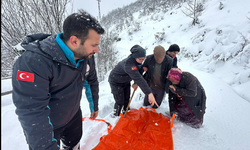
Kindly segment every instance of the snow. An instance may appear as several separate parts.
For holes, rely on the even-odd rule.
[[[1,93],[11,91],[12,90],[12,86],[9,85],[13,83],[12,82],[11,80],[2,80],[1,85]]]
[[[179,66],[184,71],[190,72],[198,78],[206,91],[207,99],[206,105],[207,107],[204,119],[204,126],[200,129],[194,129],[174,119],[174,125],[172,132],[175,150],[184,150],[182,149],[191,150],[197,149],[209,150],[214,149],[219,150],[232,149],[247,150],[250,146],[250,132],[249,128],[250,122],[250,117],[249,113],[250,107],[250,103],[237,94],[231,86],[219,78],[209,73],[203,72],[191,67],[187,62],[180,62]],[[12,102],[12,95],[2,96],[1,107],[1,127],[2,148],[3,150],[16,149],[24,150],[28,149],[21,127],[15,112],[15,107]],[[84,95],[81,104],[83,117],[87,117],[83,123],[83,136],[81,140],[81,150],[88,150],[94,147],[98,144],[100,137],[107,134],[107,126],[104,122],[88,120],[90,113],[88,106],[88,103]],[[113,118],[109,115],[112,113],[114,102],[107,79],[100,84],[99,114],[98,119],[103,119],[110,123],[114,127],[119,118]],[[144,95],[139,88],[135,93],[131,103],[131,108],[135,108],[137,109],[142,106]],[[156,111],[165,115],[169,114],[167,95],[166,95],[162,104]],[[12,84],[8,84],[10,88]]]
[[[250,44],[248,44],[240,54],[236,56],[233,54],[238,50],[242,43],[241,33],[248,39],[250,39],[250,20],[246,17],[250,18],[250,12],[248,7],[250,6],[250,0],[243,1],[227,0],[222,0],[224,7],[221,11],[219,8],[219,2],[216,0],[207,0],[206,4],[207,8],[203,15],[200,17],[201,25],[191,26],[191,19],[185,16],[180,9],[174,9],[167,12],[166,14],[160,13],[145,17],[139,18],[138,12],[133,15],[141,25],[142,29],[128,36],[128,30],[123,31],[118,35],[122,40],[116,43],[116,48],[118,51],[117,59],[120,60],[128,56],[133,45],[138,44],[147,49],[147,55],[152,53],[155,46],[162,45],[167,50],[170,45],[175,43],[179,45],[181,50],[177,56],[179,61],[178,64],[182,71],[187,71],[195,75],[204,87],[207,96],[206,107],[207,107],[202,128],[196,129],[190,127],[174,119],[174,125],[172,132],[175,150],[250,150],[250,132],[249,128],[250,122],[250,94],[249,90],[250,84],[250,64],[249,60],[250,54]],[[16,114],[15,113],[15,107],[12,101],[12,94],[1,96],[1,149],[6,150],[17,149],[24,150],[28,149],[24,135]],[[98,144],[100,137],[107,134],[107,125],[103,122],[89,120],[90,112],[88,103],[83,90],[83,95],[81,105],[83,117],[87,117],[83,123],[83,135],[81,141],[81,150],[90,150]],[[119,118],[112,118],[110,115],[113,109],[114,101],[107,78],[110,72],[100,84],[99,101],[99,112],[98,119],[103,119],[110,123],[114,129]],[[134,95],[130,106],[137,109],[142,106],[144,95],[140,89],[138,88]],[[169,115],[168,99],[168,95],[165,95],[163,103],[156,111],[165,115]],[[12,88],[10,79],[8,80],[2,80],[1,91],[8,91]],[[158,32],[165,32],[165,41],[156,42],[154,35]],[[150,20],[151,17],[156,18],[157,15],[165,18],[162,20]],[[223,32],[218,34],[219,29]],[[172,16],[169,12],[173,12]],[[133,90],[131,87],[131,95]],[[200,49],[202,51],[199,55]]]
[[[122,1],[112,0],[100,0],[100,10],[101,16],[106,15],[113,9],[120,8],[131,3],[137,1],[135,0],[126,0]],[[75,10],[79,9],[83,9],[90,13],[92,15],[96,17],[97,16],[99,16],[98,3],[98,1],[96,0],[83,0],[85,1],[79,0],[75,0],[73,1],[72,2],[73,7]]]

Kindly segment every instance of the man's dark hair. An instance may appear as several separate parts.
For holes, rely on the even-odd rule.
[[[82,42],[83,44],[88,37],[89,29],[93,29],[94,30],[99,34],[103,34],[105,31],[98,22],[97,20],[84,10],[80,9],[78,13],[74,13],[67,17],[64,22],[63,25],[63,39],[64,41],[68,41],[69,40],[71,36],[75,36],[80,39],[82,40]]]
[[[167,51],[172,52],[176,51],[180,52],[180,49],[178,45],[176,44],[172,44]]]

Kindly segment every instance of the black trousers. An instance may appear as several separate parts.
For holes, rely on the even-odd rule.
[[[163,100],[164,94],[165,94],[165,90],[161,89],[163,90],[159,90],[153,89],[151,88],[152,91],[156,101],[159,106],[160,106]],[[150,105],[149,101],[148,100],[148,95],[145,95],[144,101],[143,105],[146,106]],[[151,107],[154,108],[158,108],[155,104]]]
[[[123,108],[125,111],[127,107],[129,102],[130,96],[130,87],[131,87],[130,83],[123,85],[119,85],[111,84],[110,82],[111,92],[112,93],[117,105],[124,106]]]
[[[80,108],[79,110],[69,123],[62,127],[55,130],[54,131],[54,136],[57,141],[57,144],[60,145],[60,140],[62,141],[63,149],[66,150],[71,150],[79,143],[82,136],[82,113]]]

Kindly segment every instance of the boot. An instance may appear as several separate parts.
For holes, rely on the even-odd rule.
[[[115,103],[114,108],[114,112],[113,117],[118,116],[119,116],[122,108],[122,105],[117,105],[119,104]]]
[[[122,111],[123,115],[125,114],[128,104],[125,104],[123,107]],[[130,107],[127,109],[130,110]]]

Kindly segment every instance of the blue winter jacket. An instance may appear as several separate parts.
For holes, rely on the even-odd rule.
[[[64,43],[61,39],[62,34],[55,35],[39,34],[34,34],[26,37],[21,45],[26,51],[18,59],[14,65],[12,78],[13,90],[13,101],[16,107],[16,113],[23,129],[28,144],[31,149],[40,150],[58,150],[59,148],[56,141],[53,136],[53,130],[61,127],[65,125],[70,121],[80,108],[80,101],[82,97],[82,90],[85,83],[86,90],[90,95],[87,96],[90,103],[90,110],[93,112],[98,110],[99,88],[95,66],[94,58],[87,60],[80,60],[76,63],[73,59],[74,55]],[[25,78],[28,78],[32,80],[26,81]],[[20,71],[25,72],[20,74]],[[24,75],[29,73],[29,76]]]

